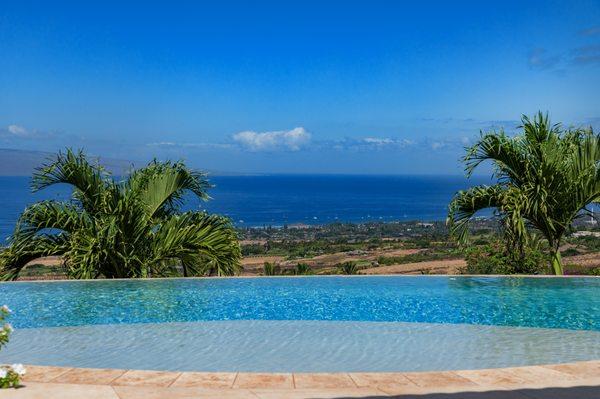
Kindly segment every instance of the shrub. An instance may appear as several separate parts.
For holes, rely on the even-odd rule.
[[[542,252],[539,248],[526,247],[522,256],[508,250],[503,243],[497,241],[489,244],[467,248],[465,258],[467,265],[461,272],[464,274],[538,274],[547,272],[549,263],[548,256]]]
[[[580,250],[579,252],[576,248],[572,248],[573,247],[569,248],[565,249],[567,250],[561,251],[561,256],[575,256],[580,254]]]
[[[564,266],[566,276],[567,275],[583,275],[596,276],[600,276],[600,267],[592,267],[569,263]]]
[[[313,274],[313,272],[309,264],[303,263],[298,263],[293,271],[294,276],[295,275],[308,275]]]
[[[276,265],[270,262],[264,262],[263,271],[263,275],[266,276],[273,276],[281,274],[281,270],[280,270],[279,266]]]
[[[350,262],[345,262],[339,265],[338,268],[340,274],[350,275],[354,275],[357,274],[359,269],[356,263],[354,262],[348,261]]]
[[[25,374],[26,370],[21,364],[0,366],[0,388],[12,388],[19,386],[20,378]],[[0,330],[0,349],[8,343],[10,334],[13,330],[12,326],[6,322]],[[2,322],[11,312],[7,305],[0,307],[0,322]]]

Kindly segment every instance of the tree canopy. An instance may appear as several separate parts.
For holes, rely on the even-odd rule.
[[[70,201],[47,200],[31,205],[22,213],[6,248],[0,249],[0,278],[5,280],[16,279],[24,266],[34,259],[54,255],[60,256],[68,277],[78,279],[156,277],[181,275],[194,276],[211,274],[232,275],[238,273],[241,254],[235,230],[227,217],[194,211],[181,211],[187,196],[191,195],[202,200],[209,200],[207,192],[210,185],[204,174],[187,168],[183,162],[163,162],[153,161],[143,168],[134,171],[121,181],[117,181],[100,166],[89,161],[83,152],[70,150],[60,153],[46,165],[36,170],[30,183],[34,192],[56,184],[67,184],[73,188]]]
[[[562,239],[571,227],[574,220],[590,211],[589,207],[600,200],[600,136],[591,129],[577,128],[565,129],[559,124],[552,124],[548,116],[539,112],[533,119],[523,116],[520,134],[511,137],[503,131],[482,134],[479,140],[468,149],[464,160],[468,177],[485,161],[492,161],[496,184],[476,186],[456,194],[449,207],[448,222],[452,233],[461,241],[466,241],[469,222],[481,209],[493,208],[501,219],[504,229],[507,243],[516,249],[523,247],[529,239],[531,230],[539,232],[547,241],[552,259],[552,267],[555,274],[563,274],[559,248]]]

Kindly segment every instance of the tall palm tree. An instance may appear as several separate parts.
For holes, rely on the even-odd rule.
[[[589,206],[600,200],[600,136],[594,133],[592,129],[563,129],[560,124],[551,124],[547,115],[539,113],[532,119],[522,116],[521,135],[510,137],[502,131],[483,134],[477,143],[468,149],[464,160],[468,177],[483,161],[492,161],[497,184],[476,186],[466,191],[457,192],[449,207],[448,223],[452,232],[461,242],[466,239],[469,221],[473,218],[476,212],[485,208],[494,208],[504,224],[507,240],[515,247],[521,247],[527,242],[530,230],[537,230],[547,240],[552,261],[552,267],[555,274],[563,274],[562,264],[559,249],[563,236],[571,227],[574,220],[589,211]]]
[[[0,251],[0,279],[16,279],[26,263],[43,256],[59,255],[70,278],[120,278],[182,275],[189,276],[210,274],[233,275],[239,271],[240,250],[235,231],[227,218],[202,212],[180,211],[186,195],[192,195],[202,200],[209,198],[206,192],[210,186],[204,175],[189,169],[181,162],[152,162],[144,168],[132,172],[125,180],[117,182],[100,166],[90,163],[82,151],[66,150],[48,164],[35,171],[32,180],[32,190],[37,191],[56,184],[69,184],[73,189],[71,200],[66,202],[50,200],[37,203],[27,208],[20,217],[8,246]]]

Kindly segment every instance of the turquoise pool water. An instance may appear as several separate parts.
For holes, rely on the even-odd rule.
[[[0,283],[0,304],[6,304],[15,311],[10,320],[16,329],[13,340],[0,354],[0,360],[72,366],[221,371],[392,371],[495,367],[595,359],[600,359],[600,278],[406,277],[334,277],[195,279],[89,281],[13,283]]]

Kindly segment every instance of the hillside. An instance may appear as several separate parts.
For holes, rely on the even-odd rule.
[[[56,155],[54,153],[38,151],[34,151],[11,149],[4,149],[0,148],[0,176],[30,176],[36,167],[40,166],[49,158]],[[111,173],[119,175],[129,170],[133,164],[130,161],[107,158],[100,158],[100,163],[108,169]]]

